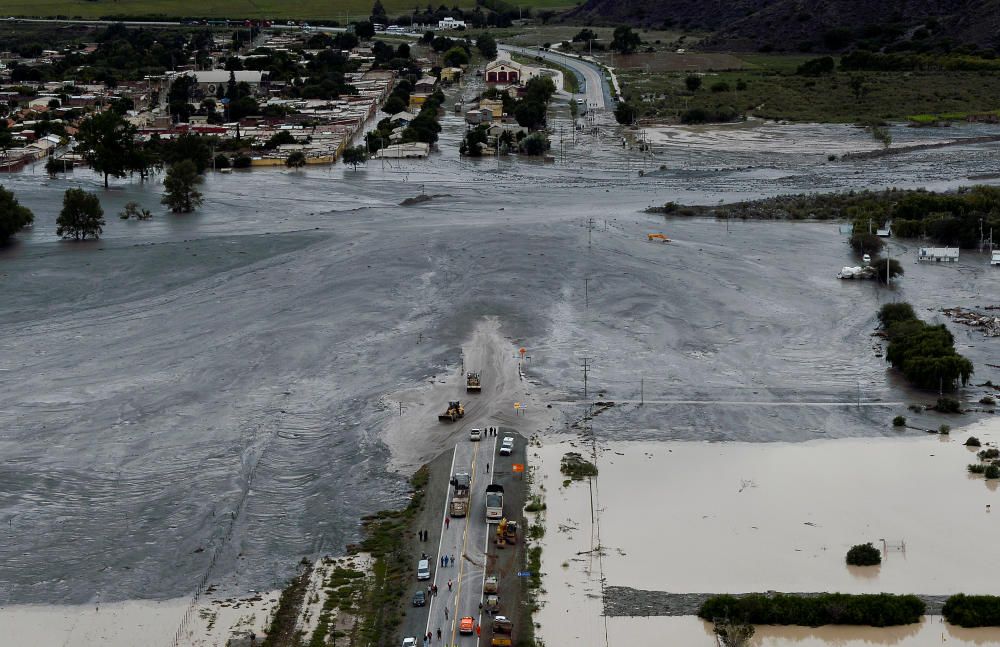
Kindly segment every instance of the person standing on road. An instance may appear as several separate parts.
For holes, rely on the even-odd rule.
[[[490,463],[488,462],[486,462],[486,473],[489,473],[490,469]]]
[[[454,554],[453,553],[450,557],[450,562],[451,566],[454,566],[455,558]]]
[[[453,582],[450,578],[447,584],[449,592],[450,591],[452,591]]]
[[[440,640],[442,636],[442,631],[440,627],[438,627],[437,630],[437,638]]]
[[[447,530],[450,526],[450,517],[447,517],[446,515],[445,524]]]
[[[444,607],[444,614],[446,621],[449,619],[449,614],[448,607]]]

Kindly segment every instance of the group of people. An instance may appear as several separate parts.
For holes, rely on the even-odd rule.
[[[440,566],[444,567],[453,566],[455,562],[455,558],[453,554],[449,556],[448,554],[443,554],[440,559]]]
[[[498,432],[498,427],[488,427],[485,429],[487,437],[488,436],[497,436]]]

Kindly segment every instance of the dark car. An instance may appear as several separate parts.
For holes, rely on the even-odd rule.
[[[413,597],[412,603],[414,607],[422,607],[426,605],[426,593],[422,590],[417,590]]]

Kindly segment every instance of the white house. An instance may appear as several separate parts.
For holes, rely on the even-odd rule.
[[[991,257],[991,265],[1000,266],[1000,250],[993,250]]]
[[[456,20],[451,17],[447,17],[439,21],[438,26],[439,29],[465,29],[466,25],[465,21]]]
[[[918,253],[918,261],[929,262],[957,262],[959,255],[959,248],[933,248],[921,247]]]

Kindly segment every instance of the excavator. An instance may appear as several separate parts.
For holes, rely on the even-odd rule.
[[[454,422],[463,417],[464,415],[464,408],[459,401],[451,401],[445,413],[439,415],[438,419],[442,422]]]
[[[648,233],[647,238],[649,242],[654,242],[669,243],[673,241],[665,235],[661,233]]]

